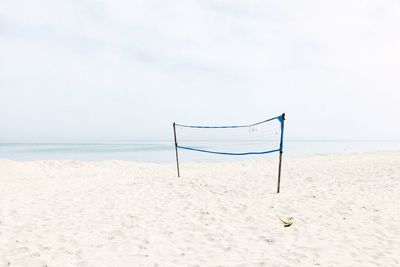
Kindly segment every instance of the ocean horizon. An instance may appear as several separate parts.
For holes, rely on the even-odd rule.
[[[0,142],[0,159],[4,159],[21,161],[40,160],[81,160],[85,161],[104,160],[125,160],[143,162],[171,162],[175,161],[174,143],[170,140],[135,140],[133,141],[111,141],[47,142]],[[284,144],[284,153],[288,155],[306,155],[340,153],[355,153],[381,151],[400,151],[400,140],[286,140]],[[182,150],[178,150],[181,162],[206,161],[223,161],[242,160],[250,158],[259,158],[268,157],[272,155],[227,156]]]

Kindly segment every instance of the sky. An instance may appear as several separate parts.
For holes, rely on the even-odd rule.
[[[201,125],[248,124],[286,112],[286,138],[308,140],[400,140],[400,2],[393,0],[369,1],[343,0],[327,1],[281,0],[211,1],[175,0],[165,1],[145,0],[141,1],[83,0],[0,0],[0,141],[39,141],[169,139],[172,133],[172,122]]]

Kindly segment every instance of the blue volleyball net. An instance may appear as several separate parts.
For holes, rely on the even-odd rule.
[[[175,132],[176,148],[193,151],[216,154],[237,156],[242,155],[249,155],[264,154],[283,151],[284,114],[257,123],[246,125],[214,126],[202,126],[174,124]]]

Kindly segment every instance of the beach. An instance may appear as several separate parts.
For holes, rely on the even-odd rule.
[[[65,160],[20,161],[0,160],[0,267],[11,266],[174,266],[400,266],[400,215],[400,152],[368,152],[370,153],[324,154],[304,156],[283,156],[281,193],[276,193],[278,167],[277,155],[243,161],[210,163],[182,163],[181,178],[177,177],[175,163],[142,163],[112,160],[88,162]],[[293,217],[293,224],[286,228],[279,219]]]

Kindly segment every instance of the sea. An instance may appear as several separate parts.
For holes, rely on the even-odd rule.
[[[120,141],[88,142],[0,142],[0,159],[5,159],[21,161],[42,160],[81,160],[86,161],[109,160],[125,160],[141,162],[174,162],[176,157],[175,152],[174,142],[170,140],[144,140],[139,141]],[[396,141],[384,141],[352,140],[348,141],[342,140],[286,140],[284,146],[284,153],[291,156],[300,155],[326,154],[335,153],[357,153],[379,151],[400,151],[400,140]],[[241,160],[251,158],[273,157],[273,154],[244,156],[236,156],[218,155],[178,149],[179,160],[183,162],[201,162],[228,161]]]

